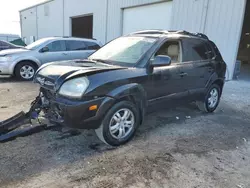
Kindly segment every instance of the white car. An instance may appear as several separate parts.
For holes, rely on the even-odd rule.
[[[69,60],[80,59],[85,59],[101,47],[101,43],[94,39],[85,39],[69,37],[52,37],[50,38],[44,38],[37,41],[25,47],[20,49],[16,49],[4,50],[0,52],[0,75],[12,75],[22,80],[32,80],[36,71],[42,64],[57,61]]]

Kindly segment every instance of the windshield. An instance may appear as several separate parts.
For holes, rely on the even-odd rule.
[[[34,50],[38,48],[44,43],[48,41],[48,39],[44,38],[46,39],[41,39],[36,41],[25,47],[26,49],[30,50]]]
[[[116,64],[120,64],[124,63],[129,64],[136,64],[140,59],[152,46],[156,40],[155,38],[141,37],[123,37],[115,40],[109,43],[89,57],[89,59],[94,60],[101,60],[109,62],[113,62]]]

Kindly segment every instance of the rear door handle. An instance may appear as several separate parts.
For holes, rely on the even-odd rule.
[[[64,55],[69,55],[66,53],[61,53]]]
[[[189,76],[187,75],[189,74],[182,72],[184,73],[178,74],[182,77]]]

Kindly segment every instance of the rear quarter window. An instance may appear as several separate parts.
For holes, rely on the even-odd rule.
[[[207,55],[209,59],[213,59],[216,55],[214,50],[210,44],[209,43],[209,42],[206,43],[207,49]]]
[[[218,57],[220,60],[224,60],[223,59],[219,50],[215,43],[211,41],[209,41],[209,43],[212,47],[215,53],[217,59]]]
[[[85,45],[86,45],[88,50],[96,50],[100,49],[100,47],[97,43],[88,41],[85,41]]]

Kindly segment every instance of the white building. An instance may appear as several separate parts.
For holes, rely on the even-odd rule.
[[[249,32],[247,26],[243,27],[244,17],[248,16],[247,12],[250,7],[246,0],[52,0],[20,11],[22,37],[29,43],[37,39],[49,36],[67,36],[92,37],[97,39],[104,43],[129,32],[146,29],[186,30],[192,32],[199,32],[204,33],[217,44],[228,66],[229,74],[228,78],[232,78],[239,47],[241,36],[244,38],[246,32]]]

